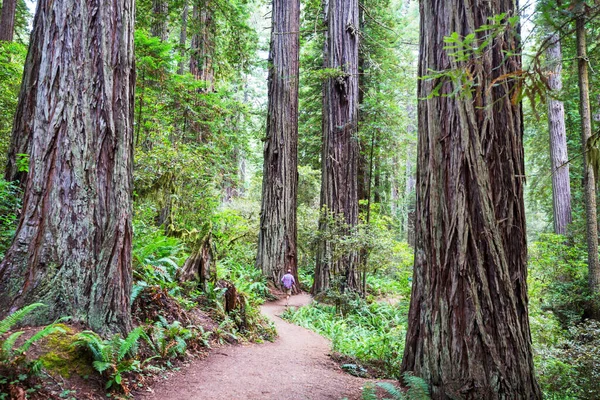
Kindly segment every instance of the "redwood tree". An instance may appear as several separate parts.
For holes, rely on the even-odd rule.
[[[587,316],[600,320],[600,265],[598,243],[597,207],[596,190],[596,179],[592,160],[589,159],[591,155],[588,151],[588,143],[592,135],[591,108],[589,96],[589,81],[586,36],[586,17],[585,12],[587,5],[582,0],[574,3],[576,14],[576,36],[578,67],[579,93],[580,97],[579,106],[581,121],[581,137],[583,152],[585,154],[583,176],[584,174],[584,196],[586,211],[586,224],[588,259],[588,274],[589,290],[592,295],[592,299],[586,311]]]
[[[417,203],[414,279],[402,371],[411,371],[429,383],[433,399],[540,399],[542,394],[535,380],[527,306],[525,214],[523,196],[524,171],[521,106],[513,101],[518,84],[514,77],[521,69],[517,27],[510,27],[497,35],[487,47],[465,62],[446,53],[444,37],[456,32],[462,37],[475,32],[476,28],[490,23],[488,18],[505,13],[508,17],[516,13],[514,0],[477,0],[470,2],[462,0],[421,0],[419,76],[431,75],[431,71],[468,70],[464,83],[444,77],[419,81]],[[477,41],[483,41],[488,32],[477,32]],[[436,87],[446,96],[430,96]],[[456,88],[463,88],[457,95],[450,95]]]
[[[3,0],[1,9],[0,10],[0,41],[13,41],[14,35],[15,16],[16,12],[17,0]]]
[[[359,9],[357,0],[328,0],[325,7],[327,27],[324,49],[324,65],[330,75],[323,84],[323,128],[321,164],[322,174],[320,203],[322,214],[319,224],[319,230],[324,236],[318,247],[312,293],[317,294],[328,289],[333,278],[341,279],[341,288],[359,289],[358,271],[358,252],[354,250],[346,251],[341,256],[334,254],[334,244],[329,240],[328,235],[332,228],[327,213],[347,225],[345,234],[349,234],[351,229],[358,224],[358,161],[359,153],[357,133],[359,92],[358,86]]]
[[[562,56],[560,38],[558,34],[554,34],[549,39],[549,45],[546,51],[548,66],[548,86],[551,91],[547,100],[552,176],[553,210],[554,231],[558,234],[566,234],[568,225],[572,222],[571,207],[571,194],[570,185],[564,105],[562,101],[555,97],[562,89],[562,80],[561,76],[562,66]]]
[[[206,89],[204,90],[209,92],[214,90],[214,79],[213,56],[215,43],[214,24],[210,0],[195,0],[193,6],[193,28],[194,32],[191,43],[190,72],[195,78],[206,82]]]
[[[62,0],[38,2],[34,27],[23,85],[33,85],[31,91],[21,90],[21,102],[29,104],[27,116],[31,118],[31,153],[22,213],[14,240],[0,266],[0,317],[32,302],[42,302],[48,305],[44,312],[35,316],[30,323],[48,323],[60,316],[69,315],[85,323],[98,332],[127,331],[131,328],[129,301],[132,281],[131,256],[132,119],[134,86],[133,30],[134,0],[93,1]]]
[[[300,0],[272,0],[272,24],[269,63],[267,135],[264,144],[264,157],[262,199],[258,250],[256,264],[268,278],[279,284],[282,274],[290,268],[298,283],[297,268],[297,251],[296,246],[297,234],[296,217],[298,172],[297,167],[298,111],[299,46]]]

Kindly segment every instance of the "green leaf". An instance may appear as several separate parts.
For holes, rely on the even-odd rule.
[[[16,311],[12,314],[3,319],[0,323],[0,335],[2,335],[9,331],[11,327],[19,322],[28,314],[34,310],[40,307],[46,307],[46,305],[42,303],[35,303],[30,305],[29,305]]]

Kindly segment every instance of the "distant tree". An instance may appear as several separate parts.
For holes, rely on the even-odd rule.
[[[433,71],[466,71],[464,80],[447,74],[418,81],[418,98],[419,139],[416,193],[417,198],[415,264],[407,335],[401,370],[423,378],[430,386],[433,399],[463,398],[468,399],[540,399],[541,393],[535,378],[528,313],[527,282],[527,254],[523,192],[524,166],[522,138],[523,131],[521,106],[517,101],[519,86],[515,77],[521,70],[518,24],[514,17],[516,10],[514,0],[479,0],[469,3],[458,0],[421,0],[419,76],[431,75]],[[484,40],[492,40],[477,56],[450,55],[444,48],[450,44],[444,39],[452,35],[457,41],[466,40],[468,34],[474,41],[473,48],[478,49]],[[489,18],[502,15],[503,30],[474,30],[479,27],[492,24]]]
[[[588,270],[589,290],[593,297],[587,311],[587,316],[600,320],[600,272],[600,264],[598,246],[598,234],[596,196],[596,180],[594,166],[599,164],[600,160],[594,158],[599,156],[592,153],[591,148],[592,129],[589,80],[586,35],[586,15],[585,10],[587,6],[584,1],[576,1],[574,5],[576,14],[576,41],[578,64],[579,94],[579,106],[581,122],[581,138],[584,156],[584,194],[586,213],[586,224],[588,259]]]
[[[263,274],[278,284],[283,274],[290,269],[297,280],[297,229],[296,222],[298,171],[297,166],[299,47],[300,0],[272,0],[272,25],[269,61],[267,132],[264,144],[264,160],[261,213],[256,266],[262,269]]]
[[[547,101],[551,159],[552,179],[554,232],[558,234],[566,234],[568,225],[572,222],[571,205],[571,195],[567,146],[564,105],[562,101],[556,98],[557,94],[562,90],[562,80],[561,76],[562,66],[562,56],[560,38],[558,34],[553,34],[549,40],[549,45],[546,51],[548,75],[548,85],[551,92],[548,96]]]
[[[215,44],[213,11],[208,0],[194,0],[192,18],[193,34],[191,44],[190,73],[199,80],[206,82],[206,87],[204,91],[214,91],[214,72],[213,61]]]
[[[33,23],[33,28],[30,35],[29,46],[26,59],[16,112],[9,145],[5,175],[6,181],[17,181],[22,189],[25,189],[28,159],[31,153],[31,138],[33,134],[37,97],[39,70],[41,62],[44,30],[43,22],[39,20],[43,15],[36,13]]]
[[[97,0],[89,2],[62,1],[38,2],[20,102],[27,105],[27,117],[31,119],[27,132],[14,132],[31,136],[29,170],[21,215],[15,238],[0,266],[0,318],[20,307],[35,302],[43,302],[49,306],[43,314],[38,314],[29,322],[48,323],[60,316],[70,315],[99,332],[127,331],[131,328],[130,299],[132,280],[131,261],[132,219],[132,125],[134,82],[133,57],[133,30],[134,4],[132,0],[117,0],[106,2]]]
[[[2,6],[0,10],[0,41],[6,41],[10,42],[13,41],[14,36],[15,20],[17,4],[17,0],[2,0]]]
[[[169,32],[168,20],[169,10],[169,5],[167,0],[154,0],[152,5],[153,9],[151,31],[152,36],[160,38],[163,42],[168,40]]]
[[[357,135],[358,113],[358,67],[359,23],[358,0],[331,0],[326,3],[325,13],[327,22],[327,30],[324,48],[324,66],[330,75],[323,84],[323,122],[321,163],[322,173],[320,206],[322,211],[318,230],[325,235],[331,228],[329,215],[342,220],[347,226],[347,233],[358,224],[358,156],[359,147]],[[331,241],[325,237],[318,245],[314,281],[312,291],[315,295],[330,288],[332,278],[340,279],[342,289],[359,289],[358,266],[359,262],[358,249],[348,251],[340,256],[334,256],[334,251]]]

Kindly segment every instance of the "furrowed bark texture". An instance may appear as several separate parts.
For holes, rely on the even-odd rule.
[[[418,111],[419,125],[415,270],[402,372],[411,371],[429,383],[433,399],[541,399],[541,394],[534,375],[527,305],[526,266],[526,240],[523,189],[524,164],[522,140],[522,114],[520,105],[510,102],[517,84],[512,78],[491,84],[495,78],[521,69],[520,56],[505,56],[505,51],[519,51],[518,32],[508,32],[496,38],[482,56],[468,65],[458,64],[443,50],[443,38],[453,32],[465,36],[489,21],[488,17],[516,11],[513,0],[421,0],[421,20],[419,76],[452,68],[468,68],[476,84],[472,93],[466,88],[458,96],[426,98],[441,80],[420,80],[418,90]],[[451,93],[454,88],[451,80],[444,80],[442,93]]]
[[[153,3],[152,20],[151,31],[151,35],[158,38],[163,42],[168,40],[168,17],[169,13],[167,0],[154,0]]]
[[[546,52],[548,67],[548,86],[551,92],[547,98],[552,177],[553,205],[554,229],[555,233],[563,235],[567,233],[567,227],[572,222],[571,205],[571,195],[565,122],[564,103],[554,97],[562,90],[562,80],[561,76],[562,66],[562,56],[560,38],[558,34],[554,34],[550,39],[550,45]]]
[[[261,216],[256,266],[262,269],[264,275],[273,280],[276,285],[280,285],[281,278],[286,270],[291,270],[297,282],[297,227],[296,220],[298,175],[297,166],[298,120],[299,32],[300,0],[272,0],[272,26],[269,62],[267,136],[264,145],[264,159]]]
[[[585,16],[583,12],[576,18],[576,29],[580,100],[581,133],[583,152],[586,156],[584,162],[584,195],[586,210],[587,243],[588,255],[588,276],[590,292],[596,296],[600,294],[600,267],[598,247],[598,236],[596,198],[596,182],[592,163],[588,161],[587,143],[592,136],[591,113],[589,94],[589,83],[587,50],[586,39]],[[587,316],[600,320],[600,307],[597,300],[591,302]],[[584,3],[580,3],[582,8]]]
[[[190,66],[190,73],[200,80],[205,81],[207,85],[204,91],[209,92],[214,91],[214,71],[212,58],[214,50],[214,23],[209,0],[201,0],[194,3],[193,12],[194,35],[192,36]]]
[[[357,135],[358,111],[358,70],[359,16],[357,0],[328,0],[325,6],[327,27],[324,50],[324,58],[325,68],[337,70],[337,76],[327,79],[323,86],[323,117],[321,207],[323,213],[328,212],[342,219],[350,227],[358,225],[358,167],[359,147]],[[341,278],[342,288],[359,289],[358,269],[359,259],[357,250],[334,258],[332,243],[326,239],[321,241],[317,250],[314,284],[312,290],[313,294],[317,294],[328,289],[333,278]],[[319,226],[320,232],[326,232],[330,229],[326,218],[322,216]]]
[[[31,155],[31,138],[33,130],[33,126],[37,94],[37,82],[41,61],[43,41],[42,36],[44,33],[46,20],[37,12],[33,22],[33,28],[30,35],[30,39],[19,96],[17,108],[15,115],[8,154],[8,158],[5,173],[5,177],[7,181],[17,181],[22,189],[25,189],[27,175],[26,171],[19,170],[19,164],[18,159],[22,154]]]
[[[0,41],[5,41],[12,42],[14,37],[14,26],[15,20],[16,6],[17,0],[3,0],[2,5],[0,12]]]
[[[33,35],[31,49],[40,53],[33,58],[40,64],[26,70],[25,82],[35,82],[37,89],[20,94],[36,98],[21,101],[32,102],[31,143],[31,156],[22,213],[15,239],[0,266],[0,318],[27,304],[39,301],[49,306],[33,318],[30,323],[48,323],[60,316],[70,315],[100,332],[128,331],[131,327],[129,298],[132,284],[131,257],[132,120],[134,87],[133,32],[134,10],[133,0],[74,0],[52,1],[38,1]]]

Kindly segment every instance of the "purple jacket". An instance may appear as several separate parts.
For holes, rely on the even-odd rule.
[[[295,280],[292,274],[288,273],[282,277],[281,281],[286,289],[290,289],[295,283]]]

